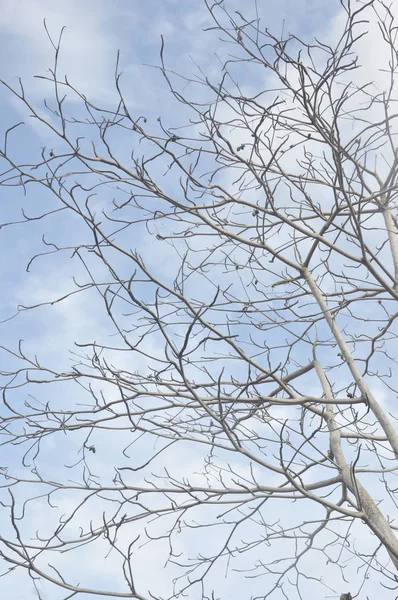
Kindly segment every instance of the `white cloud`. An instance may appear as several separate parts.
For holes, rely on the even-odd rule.
[[[117,45],[114,33],[107,29],[107,19],[108,9],[103,2],[68,0],[53,2],[49,0],[37,0],[33,2],[26,0],[17,0],[13,2],[3,0],[0,4],[0,32],[7,41],[9,60],[7,65],[2,64],[2,77],[7,79],[19,76],[26,78],[34,74],[44,75],[48,69],[53,67],[54,51],[44,29],[43,20],[45,19],[48,30],[54,41],[58,40],[62,27],[66,27],[63,38],[59,75],[61,79],[66,73],[70,81],[85,93],[99,98],[106,98],[109,93],[109,84],[113,75]],[[37,98],[42,98],[42,88],[36,83],[28,86],[30,94],[36,93]]]

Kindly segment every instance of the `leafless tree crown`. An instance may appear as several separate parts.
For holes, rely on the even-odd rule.
[[[220,35],[225,58],[216,81],[199,68],[191,78],[169,69],[166,40],[162,45],[158,69],[178,110],[170,120],[135,113],[127,79],[120,76],[118,57],[115,74],[116,103],[103,108],[58,73],[61,44],[49,35],[56,61],[43,83],[53,85],[51,95],[39,109],[20,86],[2,82],[51,142],[37,155],[32,145],[24,144],[23,123],[13,124],[5,133],[1,150],[1,190],[24,205],[20,217],[3,223],[1,235],[12,227],[20,238],[33,229],[43,234],[43,247],[28,261],[27,283],[40,263],[63,265],[53,287],[64,292],[32,303],[29,294],[3,328],[38,314],[79,301],[86,311],[101,311],[101,325],[94,340],[80,336],[66,361],[25,340],[2,345],[1,508],[0,554],[3,582],[16,571],[39,598],[211,598],[243,596],[249,598],[365,598],[370,580],[397,594],[398,542],[396,529],[398,436],[396,432],[398,256],[397,233],[397,29],[391,7],[378,0],[340,3],[343,15],[337,39],[306,41],[290,33],[275,36],[258,16],[253,19],[206,0],[212,24],[205,36]],[[360,55],[370,26],[377,30],[384,86],[369,80]],[[143,561],[153,560],[153,578],[143,576]],[[62,278],[67,267],[74,277]]]

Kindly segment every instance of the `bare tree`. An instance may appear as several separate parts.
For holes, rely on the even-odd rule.
[[[20,218],[2,226],[47,228],[43,250],[32,257],[28,272],[41,260],[66,256],[72,260],[73,281],[61,296],[18,307],[15,318],[80,297],[88,304],[100,299],[106,325],[95,340],[77,339],[69,363],[42,360],[43,347],[32,351],[24,343],[3,345],[2,471],[0,552],[4,573],[27,572],[39,597],[93,597],[139,598],[183,596],[215,599],[230,594],[260,598],[365,598],[370,580],[398,593],[398,540],[396,532],[398,435],[396,430],[398,257],[396,209],[398,164],[397,133],[397,29],[391,8],[378,0],[363,2],[340,1],[345,17],[337,40],[307,42],[292,34],[276,36],[259,19],[229,12],[222,2],[205,2],[214,23],[208,36],[220,34],[228,54],[217,82],[199,70],[189,79],[168,69],[163,42],[159,69],[180,109],[179,122],[151,121],[131,109],[125,79],[121,79],[118,60],[115,73],[116,105],[102,108],[58,74],[61,39],[53,41],[55,62],[44,82],[52,84],[53,95],[41,110],[31,103],[22,88],[3,83],[52,140],[37,159],[31,147],[24,147],[20,123],[7,129],[2,149],[2,190],[21,189],[28,203]],[[369,82],[359,54],[371,21],[378,26],[385,86]],[[100,564],[107,557],[113,587],[87,569],[77,572],[75,560]],[[142,552],[147,560],[158,557],[166,567],[149,580],[142,575]],[[31,528],[31,520],[44,511],[45,525]]]

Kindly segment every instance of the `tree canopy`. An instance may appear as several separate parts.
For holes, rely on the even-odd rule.
[[[88,96],[61,74],[62,39],[45,27],[54,51],[54,65],[37,83],[43,85],[44,105],[31,100],[22,83],[1,82],[27,117],[7,127],[0,152],[2,202],[9,203],[0,233],[22,241],[28,228],[39,240],[26,266],[25,296],[3,322],[1,385],[0,553],[3,581],[18,574],[26,590],[40,598],[224,598],[227,594],[251,598],[366,598],[369,592],[398,593],[397,484],[397,338],[398,260],[397,227],[397,29],[394,8],[379,0],[342,2],[334,30],[323,39],[308,39],[283,30],[280,35],[267,28],[265,14],[229,10],[228,2],[204,0],[212,24],[203,33],[203,40],[220,38],[219,54],[207,70],[200,64],[188,75],[168,63],[166,35],[162,40],[157,71],[164,81],[156,115],[136,110],[128,76],[122,74],[123,56],[117,56],[113,95],[103,103]],[[36,288],[35,273],[52,265],[47,291]],[[14,323],[31,323],[22,341],[12,335]],[[375,68],[367,62],[369,39],[378,44]],[[31,123],[46,141],[40,152],[31,137]],[[39,335],[51,326],[51,338]]]

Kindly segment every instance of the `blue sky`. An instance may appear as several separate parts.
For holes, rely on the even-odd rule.
[[[0,0],[0,43],[3,51],[0,78],[15,86],[20,76],[34,106],[41,106],[44,96],[50,97],[50,86],[33,75],[44,75],[52,63],[52,49],[43,27],[43,18],[54,40],[65,25],[59,72],[91,99],[106,106],[115,100],[113,81],[117,49],[121,54],[122,85],[131,107],[147,117],[149,123],[161,116],[169,125],[182,121],[178,105],[170,96],[159,71],[146,65],[159,65],[160,35],[165,37],[167,66],[189,76],[197,63],[208,75],[216,78],[220,70],[220,63],[216,56],[225,57],[227,49],[214,33],[201,31],[212,24],[202,0],[94,0]],[[49,241],[64,239],[76,243],[85,232],[70,216],[64,220],[51,219],[14,227],[3,227],[0,232],[2,256],[7,258],[1,262],[2,299],[0,318],[5,320],[13,314],[18,303],[30,305],[58,297],[68,290],[73,275],[83,279],[85,275],[65,254],[38,259],[27,275],[25,268],[32,254],[43,251],[42,238],[43,232]],[[30,351],[40,350],[40,356],[51,364],[67,371],[69,358],[68,352],[75,341],[85,342],[110,334],[112,328],[103,318],[102,307],[95,294],[76,295],[63,303],[19,315],[17,319],[1,323],[2,346],[13,346],[21,337]],[[265,0],[257,2],[265,23],[278,34],[283,31],[309,38],[333,39],[341,19],[341,8],[338,0],[282,0],[275,2]],[[25,128],[16,133],[20,156],[38,155],[43,147],[51,148],[53,141],[44,128],[32,121],[6,89],[0,89],[0,131],[19,120],[27,122]],[[150,588],[155,593],[167,595],[175,568],[163,569],[166,544],[144,546],[136,563],[138,579],[143,591]],[[82,549],[69,559],[68,567],[81,576],[82,585],[94,582],[108,589],[123,583],[114,584],[118,559],[112,554],[98,571],[96,562],[102,554],[100,544],[96,550]],[[0,188],[1,223],[17,218],[22,202],[28,214],[36,214],[53,201],[40,190],[32,191],[25,200],[20,190]],[[82,440],[78,436],[65,449],[60,442],[49,441],[44,453],[45,472],[59,477],[60,465],[76,460]],[[166,276],[174,274],[173,256],[164,248],[159,252],[143,231],[136,244],[143,251],[151,267]],[[105,451],[90,457],[93,470],[101,473],[102,481],[111,481],[114,461],[126,443],[127,435],[123,434]],[[250,580],[243,585],[236,573],[230,572],[227,580],[217,581],[223,573],[212,576],[223,594],[245,598],[261,589],[263,580]],[[10,576],[0,580],[7,600],[37,598],[28,578],[16,579]],[[30,525],[24,524],[28,533],[50,525],[55,517],[44,502],[37,501],[31,509]],[[202,455],[187,447],[185,452],[178,456],[178,471],[181,476],[202,470]],[[337,572],[330,564],[330,573],[324,575],[330,590],[324,589],[325,597],[335,598],[345,590],[343,581],[336,582]],[[371,36],[362,48],[371,76],[378,77],[379,56],[372,52]],[[81,519],[100,521],[103,504],[94,501],[87,509],[83,507]],[[3,450],[3,460],[17,469],[21,449]],[[58,504],[66,514],[75,505],[73,495],[59,494]],[[69,402],[72,391],[66,386],[60,387],[57,400],[60,404]],[[319,600],[319,589],[306,582],[306,600]],[[62,598],[44,585],[43,599]],[[32,385],[29,392],[45,400],[40,385]],[[281,513],[286,520],[293,515],[273,506],[275,521]],[[227,8],[243,10],[242,1],[227,1]],[[218,542],[205,536],[200,539],[204,549]],[[188,536],[180,545],[188,549],[196,543]],[[361,574],[350,572],[353,589]],[[73,388],[73,403],[85,400]],[[247,12],[255,14],[255,4],[248,2]],[[26,388],[22,388],[19,399],[22,403],[26,398]],[[133,525],[125,535],[133,537],[137,531]],[[139,447],[138,453],[145,457],[149,448]],[[166,455],[171,463],[177,459],[171,451]],[[123,146],[119,151],[127,156],[131,149]],[[3,355],[3,367],[13,361]],[[314,553],[314,570],[321,568]],[[250,85],[250,77],[242,73],[245,84]],[[137,359],[136,369],[143,368],[142,359]],[[369,595],[380,587],[369,585]],[[248,466],[237,462],[244,472]],[[276,547],[264,553],[269,557]],[[95,442],[101,446],[101,434]],[[127,358],[125,368],[132,368]],[[361,542],[361,530],[356,537]]]

